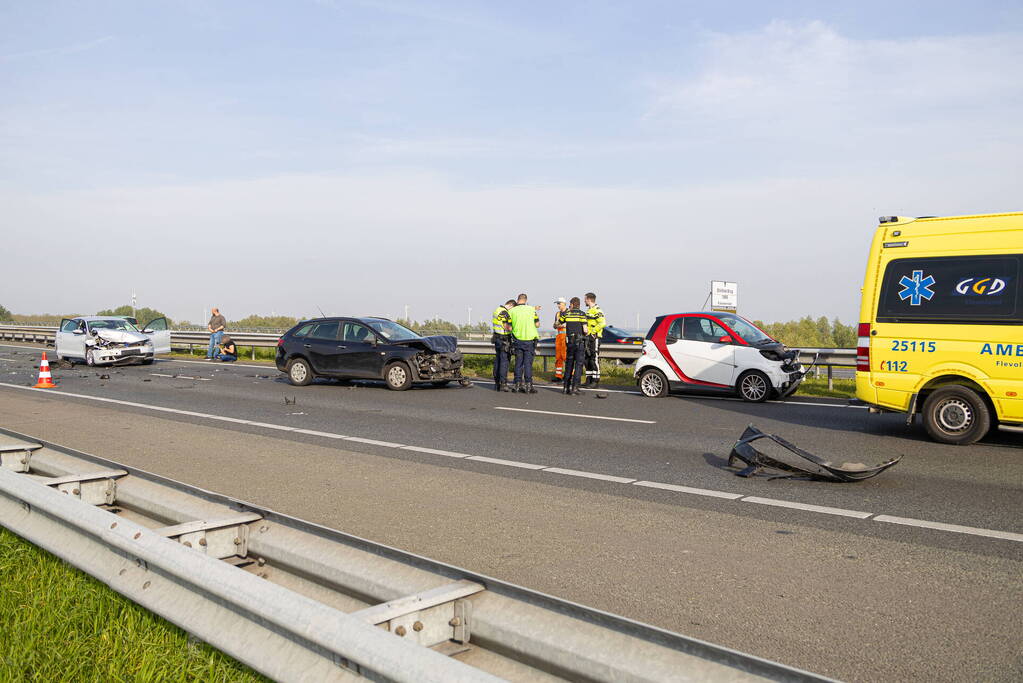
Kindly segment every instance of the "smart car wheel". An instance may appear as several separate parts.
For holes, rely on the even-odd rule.
[[[924,425],[929,436],[936,441],[956,445],[966,445],[974,443],[985,435],[990,427],[990,415],[987,405],[976,392],[964,386],[947,386],[936,390],[928,396],[924,403],[923,410]]]
[[[297,358],[289,362],[287,372],[290,383],[297,386],[305,386],[312,382],[313,376],[312,370],[307,361],[301,358]]]
[[[406,364],[401,362],[397,362],[390,365],[385,369],[384,378],[388,389],[398,391],[408,389],[411,385],[412,381],[411,372]]]
[[[665,397],[668,393],[668,381],[662,371],[651,368],[642,372],[639,379],[639,386],[644,396],[656,398]]]
[[[748,402],[763,402],[768,398],[771,390],[771,385],[769,379],[764,373],[757,371],[750,371],[740,376],[737,386],[737,392],[740,398]]]
[[[85,357],[86,365],[91,367],[96,365],[95,364],[94,349],[90,348],[86,350]]]

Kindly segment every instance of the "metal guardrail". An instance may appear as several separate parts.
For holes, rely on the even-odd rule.
[[[0,428],[0,524],[90,574],[122,594],[268,676],[281,681],[338,680],[361,676],[390,681],[480,681],[558,677],[571,680],[660,681],[674,680],[729,681],[822,681],[821,677],[743,653],[622,618],[362,539],[94,456]]]

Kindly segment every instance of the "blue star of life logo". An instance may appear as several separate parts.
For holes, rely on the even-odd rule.
[[[904,287],[899,293],[900,300],[910,300],[910,305],[915,306],[920,306],[923,300],[931,300],[935,293],[931,288],[936,282],[935,278],[929,274],[924,278],[922,270],[914,270],[912,277],[904,276],[900,279],[899,284]]]

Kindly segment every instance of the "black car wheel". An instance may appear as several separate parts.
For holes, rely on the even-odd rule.
[[[304,359],[300,358],[296,358],[289,362],[287,368],[288,379],[292,385],[299,386],[305,386],[311,383],[314,377],[312,370],[308,362]]]
[[[412,376],[408,365],[402,362],[396,362],[389,365],[385,368],[384,377],[385,382],[388,389],[396,391],[400,391],[408,389],[412,383]]]
[[[667,396],[669,388],[667,379],[663,372],[653,367],[642,372],[639,378],[639,387],[644,396],[656,398]]]
[[[990,413],[984,400],[974,391],[964,386],[955,385],[943,387],[931,393],[924,402],[923,411],[924,425],[929,436],[936,441],[956,445],[966,445],[971,444],[982,438],[990,428]]]
[[[753,370],[741,375],[736,386],[736,390],[740,398],[748,402],[763,402],[770,396],[771,390],[771,385],[767,376],[763,373],[759,371]]]

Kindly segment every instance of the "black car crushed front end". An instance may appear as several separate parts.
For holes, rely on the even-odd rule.
[[[457,340],[454,336],[438,335],[394,342],[398,345],[419,350],[410,360],[414,366],[413,370],[421,380],[435,381],[440,380],[463,380],[462,371],[464,359],[463,355],[458,349]]]

